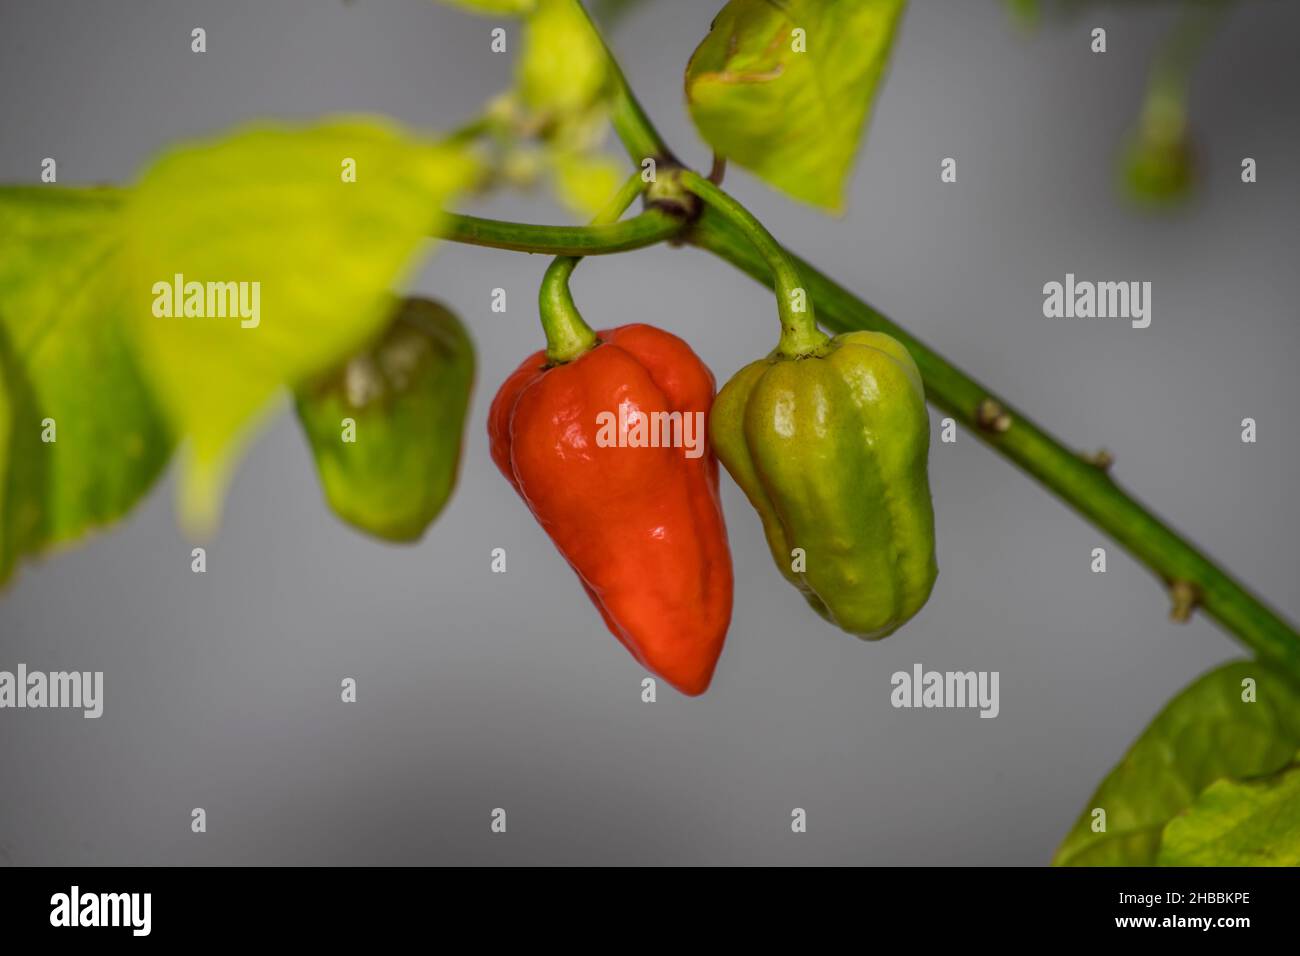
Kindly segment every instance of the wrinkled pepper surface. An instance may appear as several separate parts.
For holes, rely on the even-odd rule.
[[[633,324],[597,333],[600,343],[571,361],[549,365],[544,351],[529,356],[501,386],[489,413],[492,458],[571,565],[610,630],[640,663],[687,695],[706,691],[722,648],[732,609],[732,567],[719,495],[717,461],[707,447],[706,421],[714,395],[714,377],[682,339],[648,325]],[[682,447],[620,447],[601,435],[600,419],[621,409],[629,421],[634,413],[699,413],[698,457],[690,457]]]
[[[372,346],[347,361],[343,366],[305,387],[297,396],[296,408],[310,443],[327,500],[337,515],[358,529],[388,540],[406,542],[418,539],[439,514],[453,491],[457,476],[464,425],[474,379],[474,351],[468,333],[455,315],[437,302],[414,298],[401,301],[389,326]],[[343,440],[345,419],[354,422],[353,441]]]
[[[885,637],[909,620],[926,602],[936,578],[933,511],[927,476],[929,429],[922,380],[914,362],[901,343],[882,333],[858,331],[836,336],[811,354],[793,359],[777,352],[740,370],[720,391],[711,417],[711,438],[716,453],[761,516],[772,555],[780,569],[818,613],[842,629],[868,641]]]

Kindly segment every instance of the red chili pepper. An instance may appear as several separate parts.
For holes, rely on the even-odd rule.
[[[489,419],[492,458],[577,573],[610,630],[642,664],[685,694],[698,695],[707,689],[721,651],[732,608],[732,568],[718,489],[718,466],[704,434],[695,435],[703,454],[690,458],[683,447],[623,447],[599,442],[601,414],[662,412],[701,413],[705,422],[714,397],[714,377],[682,339],[649,325],[633,324],[598,333],[600,342],[564,364],[550,364],[543,350],[533,354],[504,382],[493,403]]]

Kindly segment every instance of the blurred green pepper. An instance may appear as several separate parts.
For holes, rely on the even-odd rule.
[[[391,324],[372,346],[299,392],[296,409],[312,448],[327,500],[337,516],[364,531],[390,541],[416,541],[441,511],[455,486],[465,420],[474,378],[474,355],[471,340],[458,318],[437,302],[415,298],[402,301]]]

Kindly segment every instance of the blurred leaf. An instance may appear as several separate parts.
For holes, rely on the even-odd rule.
[[[1053,858],[1053,864],[1101,866],[1154,865],[1159,851],[1162,831],[1171,819],[1191,805],[1206,788],[1218,780],[1248,778],[1276,772],[1289,763],[1300,748],[1300,692],[1280,669],[1262,662],[1234,662],[1207,673],[1172,699],[1132,746],[1123,759],[1101,783]],[[1097,833],[1091,830],[1093,808],[1106,810],[1106,831]],[[1256,701],[1243,701],[1243,680],[1255,680]]]
[[[10,465],[16,456],[11,446],[15,433],[14,426],[16,418],[17,402],[10,394],[12,390],[11,379],[14,373],[14,365],[6,339],[0,336],[0,583],[6,580],[14,561],[16,548],[14,539],[17,535],[8,516],[8,505],[10,498],[9,486],[11,478]]]
[[[625,164],[616,164],[601,151],[609,130],[610,61],[605,46],[578,0],[538,0],[534,12],[525,20],[524,45],[516,67],[516,88],[493,99],[480,119],[469,126],[485,141],[488,170],[484,186],[510,185],[529,189],[545,180],[561,203],[584,219],[599,210],[622,182]]]
[[[519,66],[519,88],[526,106],[545,114],[562,116],[585,110],[596,101],[605,87],[608,76],[608,59],[603,43],[576,0],[538,0],[536,9],[527,19],[524,51]]]
[[[1165,829],[1158,861],[1161,865],[1184,866],[1300,866],[1300,767],[1292,765],[1283,772],[1266,778],[1244,782],[1221,780],[1208,787],[1185,813],[1174,818]]]
[[[128,317],[144,370],[178,435],[189,439],[180,488],[181,517],[195,531],[208,530],[215,522],[226,481],[252,426],[284,385],[292,389],[341,361],[375,335],[388,317],[391,288],[403,280],[450,197],[468,183],[476,168],[466,148],[419,141],[387,125],[357,120],[310,127],[253,126],[216,140],[185,145],[165,153],[146,172],[122,209],[127,253]],[[175,283],[183,283],[187,308],[193,282],[198,306],[204,306],[204,284],[231,283],[208,309],[235,313],[234,291],[240,294],[241,313],[233,318],[161,317],[154,312]],[[355,182],[345,181],[345,160],[355,161]]]
[[[566,206],[580,218],[589,219],[604,209],[626,178],[625,164],[602,154],[592,153],[560,153],[552,157],[557,195]]]
[[[457,475],[463,431],[474,375],[473,345],[461,321],[443,305],[424,299],[402,300],[381,338],[338,368],[301,389],[297,399],[298,415],[310,442],[328,502],[339,517],[365,532],[392,541],[415,541],[438,515],[453,491]],[[352,421],[352,440],[344,441],[343,420]]]
[[[538,0],[441,0],[446,4],[485,15],[521,15],[530,12]]]
[[[1038,0],[1004,0],[1005,5],[1013,18],[1023,27],[1032,27],[1038,24],[1042,12]]]
[[[119,214],[122,196],[117,190],[45,186],[0,188],[0,582],[8,576],[17,558],[76,538],[123,515],[153,485],[168,457],[172,445],[162,420],[135,366],[122,327],[122,262]],[[45,419],[53,420],[53,441],[42,441]]]
[[[845,187],[871,105],[879,85],[905,4],[902,0],[731,0],[716,18],[709,33],[692,56],[686,72],[686,93],[692,118],[704,139],[718,152],[796,198],[836,211],[843,208]],[[797,52],[801,39],[794,31],[802,29],[805,52]]]

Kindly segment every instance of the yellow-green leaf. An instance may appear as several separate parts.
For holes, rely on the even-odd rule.
[[[165,154],[147,170],[123,207],[128,319],[146,373],[175,430],[189,441],[181,484],[181,516],[196,531],[212,527],[230,470],[251,428],[285,386],[292,388],[338,363],[377,333],[387,317],[391,288],[402,281],[450,197],[470,181],[476,165],[465,147],[418,140],[388,125],[356,119],[309,127],[254,126],[213,141],[183,145]]]
[[[716,18],[709,33],[692,56],[686,72],[686,93],[691,116],[704,139],[719,153],[792,196],[829,210],[840,211],[856,150],[889,55],[906,0],[731,0]]]
[[[518,85],[526,105],[536,111],[559,116],[584,110],[598,98],[605,87],[608,74],[608,59],[602,40],[595,31],[577,0],[538,0],[536,9],[527,20],[525,47],[519,65]]]
[[[594,153],[558,153],[552,156],[556,193],[563,203],[579,217],[589,219],[604,209],[627,177],[625,164],[616,161],[605,155]]]
[[[7,578],[14,559],[14,547],[9,539],[13,532],[7,519],[7,506],[9,499],[10,466],[14,456],[10,446],[14,434],[13,429],[15,402],[10,396],[11,358],[5,345],[0,343],[0,583]]]
[[[1184,866],[1300,866],[1300,766],[1291,765],[1285,771],[1265,778],[1241,782],[1221,780],[1208,787],[1185,813],[1175,817],[1166,827],[1158,861],[1161,865]]]
[[[1053,859],[1054,865],[1116,866],[1155,864],[1166,825],[1215,781],[1241,779],[1274,773],[1290,763],[1300,746],[1300,692],[1280,668],[1261,662],[1235,662],[1208,672],[1171,700],[1092,795]],[[1097,810],[1104,811],[1105,830],[1097,831]]]
[[[109,189],[72,189],[46,186],[0,188],[0,582],[22,554],[42,552],[119,518],[143,495],[160,473],[172,447],[168,432],[133,360],[123,328],[122,253],[120,227],[121,192]]]
[[[474,12],[487,15],[520,15],[528,13],[536,5],[536,0],[442,0],[444,3]]]

